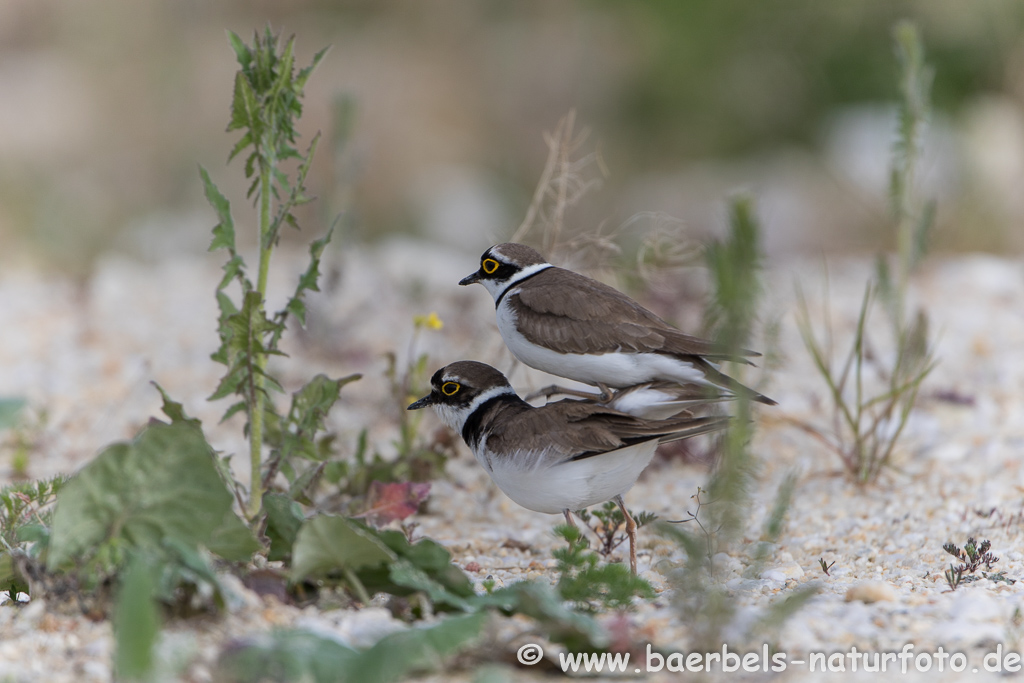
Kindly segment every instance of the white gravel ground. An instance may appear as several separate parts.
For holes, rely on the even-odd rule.
[[[942,574],[950,559],[940,547],[946,540],[962,544],[969,535],[990,539],[1006,577],[1023,579],[1024,479],[1024,360],[1024,265],[1020,260],[966,256],[929,261],[915,280],[912,295],[931,315],[940,364],[926,383],[897,455],[898,471],[889,471],[876,486],[859,490],[839,474],[837,457],[790,424],[790,419],[829,425],[825,390],[800,342],[794,319],[793,283],[799,278],[813,303],[824,295],[823,267],[815,259],[774,265],[768,274],[766,320],[777,320],[780,367],[759,387],[781,403],[761,410],[754,451],[763,463],[747,540],[754,542],[782,477],[796,471],[799,483],[785,531],[759,579],[745,579],[746,553],[718,556],[716,578],[732,591],[743,619],[796,586],[819,581],[822,592],[773,638],[791,662],[816,653],[898,651],[910,642],[914,653],[963,652],[970,662],[964,674],[930,672],[899,674],[900,680],[947,680],[984,678],[983,656],[1001,646],[1004,654],[1024,648],[1024,581],[1008,584],[982,580],[950,593]],[[213,291],[220,274],[218,259],[200,255],[151,265],[109,258],[85,284],[12,262],[0,268],[0,396],[20,396],[49,416],[28,466],[32,478],[74,471],[108,442],[128,438],[160,407],[153,379],[203,421],[217,448],[242,453],[241,418],[216,426],[224,406],[206,403],[220,372],[208,355],[216,346]],[[380,248],[332,256],[324,294],[312,299],[310,327],[287,344],[291,357],[276,364],[290,389],[319,371],[335,376],[361,371],[365,378],[347,387],[331,421],[346,449],[364,425],[383,452],[393,437],[397,407],[387,400],[384,353],[408,354],[413,315],[437,310],[446,327],[421,334],[417,348],[430,353],[431,369],[463,357],[489,361],[505,371],[512,365],[496,331],[490,297],[480,288],[460,288],[454,283],[476,268],[476,256],[419,243],[396,242]],[[494,487],[463,448],[444,481],[436,482],[419,530],[445,544],[477,581],[491,575],[501,584],[550,574],[553,518],[516,507]],[[361,646],[403,626],[382,609],[322,612],[281,605],[230,582],[235,603],[225,618],[170,624],[161,650],[169,660],[183,662],[185,680],[210,681],[210,665],[225,640],[282,625],[309,627]],[[38,599],[23,607],[0,607],[0,679],[17,681],[83,681],[110,680],[111,626],[51,611]],[[682,558],[675,545],[641,530],[640,569],[662,594],[631,617],[637,633],[669,651],[686,643],[687,628],[672,605],[667,574]],[[675,519],[693,506],[690,497],[707,478],[706,468],[674,461],[655,463],[626,498],[629,505]],[[832,260],[828,275],[838,348],[843,348],[854,325],[870,261]],[[518,368],[512,382],[525,393],[550,379]],[[275,267],[296,274],[304,265],[303,255],[280,252]],[[879,309],[871,322],[880,357],[886,354],[884,317]],[[777,680],[819,680],[805,665],[792,664]],[[830,677],[863,681],[875,674],[853,673],[847,658],[847,672]],[[274,276],[274,292],[286,292],[292,280]],[[3,455],[0,478],[11,479],[10,456]],[[528,551],[501,546],[510,538],[530,544]],[[818,567],[819,558],[835,562],[829,578]],[[525,642],[512,623],[502,634]],[[663,672],[653,679],[677,680],[680,674]],[[517,669],[509,677],[530,677],[530,670]],[[951,402],[940,397],[955,394],[969,401]]]

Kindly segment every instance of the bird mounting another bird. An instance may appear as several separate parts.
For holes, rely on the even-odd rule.
[[[683,333],[618,290],[583,275],[549,264],[539,252],[520,243],[505,243],[490,247],[481,257],[479,269],[461,280],[459,285],[482,284],[494,298],[499,331],[513,356],[532,368],[599,388],[602,401],[610,401],[615,390],[653,382],[670,382],[724,389],[733,397],[740,396],[771,406],[776,402],[719,371],[716,365],[724,360],[749,364],[748,357],[761,355],[749,350],[724,348],[719,344]],[[544,393],[579,393],[549,390]]]

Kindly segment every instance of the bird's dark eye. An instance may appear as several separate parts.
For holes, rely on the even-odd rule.
[[[481,267],[484,272],[489,275],[494,273],[500,266],[499,262],[494,259],[488,258],[482,259]]]
[[[458,383],[449,381],[444,383],[441,387],[442,393],[447,396],[451,396],[457,393],[461,388],[461,387]]]

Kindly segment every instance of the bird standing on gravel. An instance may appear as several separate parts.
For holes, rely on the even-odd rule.
[[[636,574],[636,525],[622,499],[651,460],[659,444],[712,432],[726,427],[729,417],[694,417],[688,414],[661,420],[642,419],[590,401],[563,400],[535,408],[519,397],[501,372],[488,365],[473,361],[458,361],[438,370],[431,379],[432,392],[408,406],[409,411],[431,406],[446,425],[460,433],[478,461],[503,492],[521,506],[543,513],[563,513],[568,524],[575,525],[570,512],[613,499],[624,513],[630,546],[630,568]]]

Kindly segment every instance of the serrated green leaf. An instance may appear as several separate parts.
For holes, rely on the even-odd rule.
[[[244,68],[248,67],[252,59],[252,55],[248,47],[240,37],[232,31],[227,30],[229,42],[236,55],[237,62]]]
[[[236,143],[229,154],[228,163],[230,163],[234,158],[248,147],[253,144],[252,132],[247,132]]]
[[[206,545],[232,508],[232,499],[213,463],[214,454],[199,432],[191,426],[154,424],[148,427],[132,442],[110,445],[58,492],[47,564],[51,570],[56,570],[87,554],[103,542],[116,539],[133,548],[156,548],[169,538],[191,545]]]
[[[283,52],[276,62],[277,77],[270,91],[270,97],[273,98],[277,97],[281,91],[287,88],[291,81],[294,57],[294,49],[295,39],[293,36],[287,43]]]
[[[324,467],[324,463],[318,463],[307,468],[297,477],[296,477],[289,487],[288,495],[293,499],[311,507],[315,504],[310,498],[308,494],[310,490],[314,489],[323,473]]]
[[[310,65],[300,70],[294,80],[294,89],[296,93],[301,94],[308,79],[315,69],[317,68],[324,57],[331,48],[331,46],[327,46],[316,53]]]
[[[232,104],[232,118],[227,129],[228,132],[242,128],[250,128],[250,134],[254,140],[258,140],[262,126],[259,119],[257,98],[244,72],[240,71],[236,73],[234,92]]]
[[[238,388],[246,377],[244,365],[240,363],[232,368],[230,372],[221,379],[213,394],[206,399],[209,401],[215,401],[235,393],[239,393]],[[238,410],[233,406],[228,410],[233,410],[232,414]],[[229,416],[225,415],[221,420],[221,423]]]
[[[219,223],[213,228],[213,239],[208,251],[213,251],[220,248],[227,248],[233,255],[235,251],[235,237],[234,226],[230,208],[230,203],[219,190],[213,182],[205,168],[200,165],[200,173],[204,188],[205,195],[209,203],[215,210],[218,216]]]
[[[155,382],[151,382],[161,395],[162,399],[161,411],[170,419],[172,424],[183,424],[201,430],[201,420],[187,416],[181,403],[173,401],[167,393],[159,384]]]
[[[248,408],[244,401],[238,401],[226,410],[220,421],[222,423],[226,421],[236,414],[244,411]]]
[[[372,533],[344,518],[330,515],[320,515],[306,521],[298,533],[293,551],[292,581],[300,581],[311,576],[358,569],[393,562],[397,556]]]

